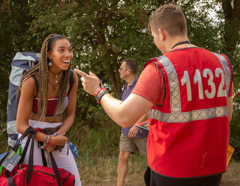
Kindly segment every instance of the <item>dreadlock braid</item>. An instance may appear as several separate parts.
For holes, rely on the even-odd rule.
[[[48,43],[51,37],[52,37],[56,34],[51,34],[45,39],[42,45],[41,52],[41,57],[39,63],[39,94],[38,109],[38,113],[40,116],[40,121],[44,120],[47,109],[48,95],[48,58],[47,53],[49,49],[48,48]]]

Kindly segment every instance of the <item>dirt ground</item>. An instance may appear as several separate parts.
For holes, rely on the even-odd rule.
[[[240,163],[239,163],[232,161],[229,165],[227,169],[226,173],[223,174],[222,183],[221,181],[221,186],[240,186]],[[83,177],[82,181],[82,185],[85,186],[115,186],[116,184],[116,176],[112,177],[111,176],[107,177],[102,177],[99,179],[95,177],[91,180],[88,180],[87,183],[85,181]],[[143,174],[141,174],[138,172],[134,173],[128,174],[125,182],[125,186],[144,186]],[[80,172],[80,177],[81,175],[81,170]]]
[[[227,169],[226,173],[223,174],[222,183],[221,181],[221,186],[240,186],[240,163],[238,162],[239,163],[232,161],[229,165]]]

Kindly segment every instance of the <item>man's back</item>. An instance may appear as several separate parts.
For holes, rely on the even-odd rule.
[[[162,56],[157,58],[153,58],[153,61],[158,64],[164,76],[165,90],[165,100],[161,107],[154,105],[148,114],[150,121],[150,130],[148,144],[148,164],[152,169],[161,174],[172,177],[194,177],[214,174],[226,171],[226,159],[229,134],[229,123],[227,111],[227,96],[229,93],[231,78],[231,69],[230,64],[225,57],[219,54],[214,54],[204,49],[198,48],[186,48],[169,52]]]

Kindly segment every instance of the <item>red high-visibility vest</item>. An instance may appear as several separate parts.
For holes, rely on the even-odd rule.
[[[155,58],[149,60],[145,67],[151,62],[156,63],[163,76],[164,86],[164,101],[163,105],[154,105],[148,113],[149,123],[149,131],[147,149],[148,165],[154,171],[162,175],[171,177],[182,178],[197,177],[221,173],[226,171],[226,165],[229,137],[230,124],[229,123],[227,108],[227,96],[232,83],[232,72],[229,60],[224,55],[213,53],[201,48],[186,48],[181,50],[177,50],[169,52],[162,56]]]

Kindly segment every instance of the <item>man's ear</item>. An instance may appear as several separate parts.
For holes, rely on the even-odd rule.
[[[130,74],[131,72],[131,70],[129,69],[127,69],[127,74]]]
[[[158,33],[162,42],[163,41],[166,39],[166,31],[162,29],[159,28],[158,31]]]

